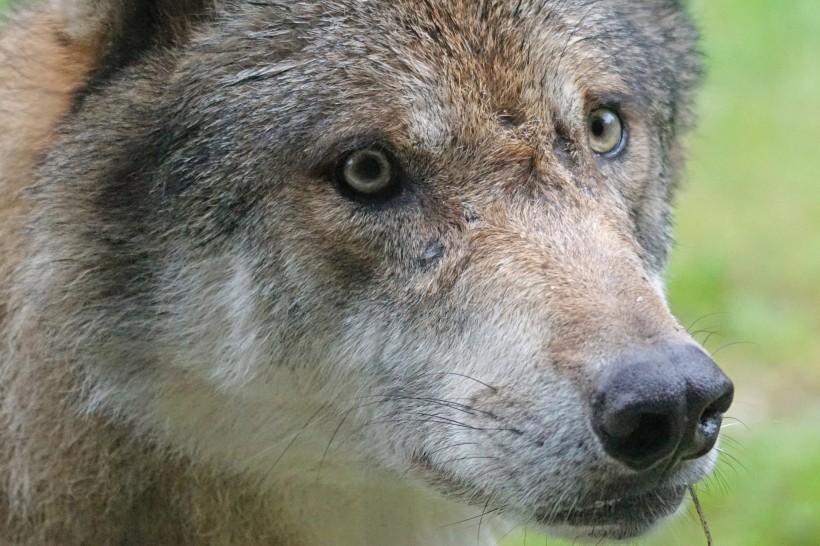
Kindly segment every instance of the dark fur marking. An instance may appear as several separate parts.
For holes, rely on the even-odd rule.
[[[558,122],[555,126],[555,139],[553,143],[553,150],[558,159],[567,167],[571,167],[575,161],[574,154],[574,150],[572,138],[570,135],[570,131],[564,123]]]
[[[514,109],[504,108],[497,112],[496,116],[501,127],[509,130],[521,125],[525,120],[524,114]]]
[[[443,257],[445,248],[443,243],[438,239],[432,239],[427,245],[422,256],[419,258],[418,263],[421,268],[427,268],[429,267],[438,261]]]
[[[71,109],[72,114],[81,111],[88,97],[100,92],[111,81],[117,79],[126,68],[137,64],[153,52],[157,50],[175,45],[183,38],[182,33],[183,25],[176,22],[184,20],[186,25],[200,22],[207,17],[209,0],[123,0],[122,20],[115,22],[108,38],[109,45],[104,55],[86,79],[85,83],[74,93]]]

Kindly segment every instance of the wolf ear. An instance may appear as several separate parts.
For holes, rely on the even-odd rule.
[[[195,20],[206,15],[214,0],[51,0],[52,7],[59,14],[64,37],[70,42],[85,48],[96,57],[98,65],[113,71],[132,62],[151,49],[170,45],[182,38]]]

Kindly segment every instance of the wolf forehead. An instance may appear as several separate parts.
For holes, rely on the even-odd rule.
[[[587,103],[629,100],[654,122],[666,122],[675,116],[698,72],[697,56],[692,53],[694,35],[674,4],[648,3],[636,10],[633,1],[627,10],[617,1],[575,2],[443,2],[385,3],[357,13],[349,9],[338,27],[340,35],[328,31],[326,49],[342,56],[327,55],[328,64],[339,66],[348,83],[374,88],[396,86],[396,91],[413,101],[417,108],[435,116],[439,102],[444,105],[451,120],[471,120],[474,114],[498,113],[506,125],[554,117],[572,119]],[[351,56],[359,61],[358,70],[351,70]],[[357,3],[357,8],[368,7],[368,3]],[[394,82],[385,75],[396,75]]]
[[[328,115],[335,116],[348,106],[360,105],[376,113],[398,115],[409,108],[416,134],[409,136],[437,148],[455,131],[469,136],[472,121],[494,115],[505,124],[520,124],[531,120],[574,119],[587,103],[631,101],[647,118],[674,131],[673,125],[688,122],[689,93],[700,74],[699,56],[694,52],[695,33],[675,0],[618,1],[610,0],[405,1],[389,2],[356,0],[323,2],[231,2],[194,0],[178,3],[154,0],[148,14],[135,18],[123,10],[125,19],[109,42],[114,43],[79,96],[79,102],[129,72],[121,69],[182,47],[191,54],[173,58],[189,86],[200,84],[203,98],[222,86],[242,87],[241,100],[259,100],[258,93],[270,93],[271,113],[287,114],[292,125],[320,127]],[[354,119],[344,119],[344,126],[352,132],[359,130]],[[309,93],[310,103],[299,100]]]

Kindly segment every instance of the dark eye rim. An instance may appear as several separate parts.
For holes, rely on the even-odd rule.
[[[596,157],[607,159],[614,159],[622,156],[626,149],[629,138],[629,130],[628,123],[619,105],[603,103],[605,104],[596,104],[589,109],[586,118],[589,122],[591,115],[600,110],[610,110],[618,119],[621,126],[621,134],[618,144],[611,150],[607,152],[599,152],[592,150]]]
[[[392,200],[404,191],[407,178],[401,164],[397,159],[395,154],[390,147],[382,142],[360,142],[349,147],[337,157],[333,171],[333,178],[337,191],[346,198],[355,201],[368,204],[382,204]],[[384,154],[392,169],[390,184],[382,191],[371,193],[365,193],[358,191],[349,184],[344,175],[346,162],[354,154],[364,150],[372,150]]]

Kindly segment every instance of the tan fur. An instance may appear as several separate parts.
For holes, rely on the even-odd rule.
[[[11,24],[0,36],[0,154],[0,232],[0,286],[8,287],[10,274],[20,259],[23,233],[22,224],[30,206],[20,193],[31,183],[32,169],[52,138],[52,131],[67,108],[74,89],[81,84],[93,61],[88,51],[82,48],[58,45],[58,23],[36,14],[28,14]],[[0,324],[4,316],[5,301],[0,304]]]

